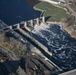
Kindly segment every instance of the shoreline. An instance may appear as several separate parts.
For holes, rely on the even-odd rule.
[[[45,10],[40,9],[35,6],[32,8],[37,11],[44,12],[42,11],[47,11]]]
[[[72,38],[76,39],[76,30],[74,30],[72,26],[66,26],[68,25],[63,22],[58,22],[54,21],[56,22],[50,21],[45,22],[48,24],[57,24],[62,26],[62,30],[63,28]]]

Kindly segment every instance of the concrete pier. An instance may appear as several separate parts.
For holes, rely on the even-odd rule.
[[[37,25],[39,25],[39,18],[37,18],[36,21]]]
[[[30,24],[33,28],[33,20],[30,20]]]
[[[12,29],[12,26],[9,26],[10,29]]]
[[[45,17],[43,15],[42,19],[42,22],[45,22]]]
[[[27,24],[26,20],[24,23],[24,26],[28,25]]]
[[[21,28],[20,27],[20,24],[17,24],[17,29]]]
[[[27,25],[27,22],[24,23],[24,28],[28,31],[30,31],[30,29]]]

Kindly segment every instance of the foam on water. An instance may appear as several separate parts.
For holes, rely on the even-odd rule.
[[[53,54],[53,57],[51,57],[55,60],[52,60],[56,63],[57,60],[57,65],[58,65],[64,70],[70,70],[76,68],[76,39],[72,38],[66,31],[62,29],[61,25],[55,25],[57,24],[53,25],[44,25],[42,22],[42,24],[38,26],[36,25],[34,29],[31,33],[32,35],[31,36],[35,37],[35,38],[45,45],[47,48],[48,46],[49,52],[50,50]]]

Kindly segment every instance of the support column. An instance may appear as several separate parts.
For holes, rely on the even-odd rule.
[[[27,22],[24,22],[24,28],[26,28],[27,24]]]
[[[30,20],[30,24],[33,28],[33,20]]]
[[[17,27],[18,30],[20,28],[20,24],[18,24]]]
[[[42,22],[45,22],[45,17],[43,15],[42,19]]]
[[[12,26],[9,26],[10,29],[12,29]]]
[[[27,26],[27,22],[24,23],[24,27],[27,31],[31,31],[29,27]]]
[[[36,21],[37,25],[39,25],[39,18],[37,18]]]

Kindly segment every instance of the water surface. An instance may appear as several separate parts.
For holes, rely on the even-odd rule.
[[[6,24],[11,25],[18,23],[22,21],[24,21],[32,19],[40,16],[40,12],[39,11],[35,11],[33,8],[34,5],[38,3],[37,2],[36,0],[32,0],[34,1],[32,2],[29,0],[0,0],[0,19],[6,23]]]

